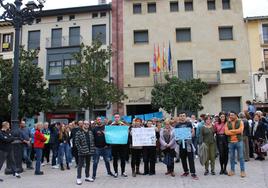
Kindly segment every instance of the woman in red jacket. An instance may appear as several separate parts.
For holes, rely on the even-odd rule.
[[[36,130],[34,136],[34,147],[36,155],[36,162],[35,171],[35,175],[41,175],[45,174],[41,171],[40,172],[41,165],[42,151],[44,147],[44,142],[45,144],[46,139],[42,133],[41,134],[42,125],[43,127],[42,123],[37,123]]]

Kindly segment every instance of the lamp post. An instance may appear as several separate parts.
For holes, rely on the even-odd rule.
[[[26,4],[24,8],[22,8],[22,0],[15,0],[14,3],[9,3],[3,2],[6,0],[0,0],[0,6],[5,10],[0,17],[0,20],[3,20],[12,24],[15,30],[15,38],[14,55],[14,59],[12,79],[12,97],[11,120],[11,126],[12,132],[15,137],[19,137],[19,121],[18,117],[19,107],[19,70],[20,38],[21,30],[22,26],[28,24],[32,24],[35,18],[42,10],[45,0],[38,0],[38,6],[34,1],[30,1]],[[18,139],[13,145],[13,152],[17,169],[19,172],[23,171],[22,166],[22,155],[21,151],[22,149],[21,144]],[[7,162],[7,166],[6,173],[8,174],[11,172],[9,168],[9,162]]]

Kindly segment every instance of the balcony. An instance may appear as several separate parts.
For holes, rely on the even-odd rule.
[[[174,76],[179,77],[183,80],[188,80],[193,78],[197,79],[201,79],[202,81],[207,83],[210,86],[215,86],[219,85],[221,81],[220,78],[220,71],[199,71],[201,70],[194,72],[176,72],[176,71],[165,73],[166,72],[158,73],[154,74],[154,83],[166,83],[165,76],[167,74],[170,76]]]
[[[46,48],[62,48],[67,47],[80,46],[80,45],[83,41],[83,37],[79,35],[80,36],[64,36],[60,38],[46,38]]]
[[[260,35],[261,46],[263,46],[268,47],[268,34],[264,34]]]

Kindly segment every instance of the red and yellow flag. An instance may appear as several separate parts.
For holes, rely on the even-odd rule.
[[[158,48],[157,59],[157,72],[160,72],[161,70],[161,63],[160,50],[159,46],[158,44]]]

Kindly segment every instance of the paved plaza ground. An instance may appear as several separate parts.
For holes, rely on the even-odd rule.
[[[225,175],[219,175],[219,165],[217,161],[216,168],[217,176],[203,176],[204,168],[202,167],[197,158],[196,163],[197,175],[199,176],[199,180],[193,180],[189,177],[183,178],[178,175],[182,173],[181,163],[175,163],[175,169],[176,177],[167,176],[163,175],[166,171],[165,165],[161,163],[157,163],[156,168],[156,176],[144,176],[140,175],[135,178],[131,177],[131,173],[130,164],[127,164],[127,172],[129,177],[125,178],[121,177],[113,178],[106,175],[103,161],[100,161],[97,177],[94,183],[83,182],[83,185],[79,186],[75,184],[76,178],[76,168],[72,167],[71,170],[60,171],[59,169],[51,169],[51,166],[46,166],[41,169],[46,173],[42,176],[37,176],[33,175],[34,171],[30,171],[28,170],[23,173],[21,180],[11,176],[7,176],[3,174],[3,168],[0,173],[0,177],[4,179],[4,182],[0,183],[0,188],[69,188],[76,187],[107,188],[176,188],[248,188],[268,188],[268,161],[263,161],[263,162],[252,160],[246,163],[247,178],[240,178],[238,170],[237,173],[234,177],[229,177]],[[143,164],[141,166],[143,169]]]

